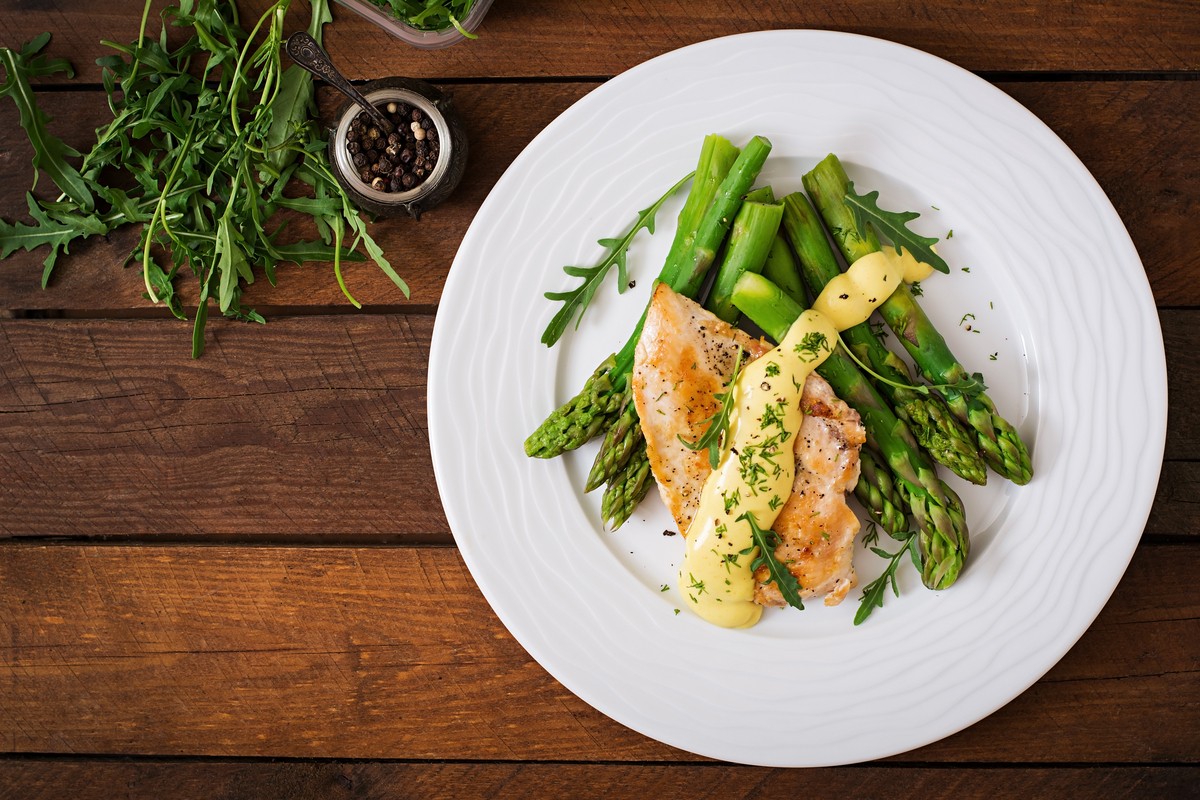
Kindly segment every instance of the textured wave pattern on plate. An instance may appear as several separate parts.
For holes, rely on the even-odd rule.
[[[1165,371],[1158,320],[1139,259],[1111,205],[1078,160],[1044,125],[997,89],[931,55],[877,40],[830,32],[778,31],[713,40],[650,61],[596,89],[539,134],[500,180],[465,237],[446,285],[430,355],[429,412],[434,467],[451,526],[471,572],[499,617],[534,658],[579,697],[631,728],[692,752],[744,763],[797,766],[847,763],[893,755],[949,735],[1008,702],[1048,670],[1087,628],[1120,579],[1141,533],[1157,481],[1165,424]],[[603,356],[619,348],[640,312],[674,226],[661,215],[659,236],[638,242],[638,288],[619,298],[603,289],[583,326],[550,351],[537,338],[554,310],[540,293],[563,286],[560,265],[587,259],[593,239],[621,230],[641,207],[692,167],[700,138],[714,130],[738,141],[760,132],[776,145],[763,180],[797,189],[797,174],[830,151],[924,194],[952,212],[955,227],[971,231],[970,263],[989,270],[1011,330],[1020,331],[1022,363],[992,367],[1004,382],[1002,410],[1034,444],[1035,479],[1017,490],[993,477],[988,488],[1005,508],[984,552],[949,592],[913,591],[888,603],[863,627],[823,625],[822,609],[780,618],[759,631],[724,631],[672,610],[672,601],[633,575],[614,554],[639,532],[604,533],[596,520],[597,497],[583,497],[565,462],[525,459],[521,442],[551,408],[566,400]]]

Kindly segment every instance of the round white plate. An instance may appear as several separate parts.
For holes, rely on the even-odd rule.
[[[712,40],[661,56],[618,76],[575,104],[537,136],[499,181],[462,241],[438,309],[429,370],[428,408],[433,461],[447,516],[464,559],[496,614],[532,656],[569,690],[622,724],[671,745],[718,759],[761,765],[819,766],[877,759],[933,742],[977,721],[1013,699],[1055,664],[1092,622],[1120,580],[1144,528],[1162,461],[1166,413],[1165,362],[1157,315],[1140,260],[1117,214],[1090,174],[1051,131],[1007,95],[962,69],[915,49],[861,36],[819,31],[773,31]],[[964,365],[984,373],[998,407],[1032,446],[1035,476],[1024,488],[993,477],[982,489],[951,480],[967,504],[973,544],[970,564],[956,585],[940,594],[924,590],[910,564],[901,574],[901,591],[858,628],[852,625],[858,592],[838,607],[767,611],[761,624],[747,631],[718,630],[686,611],[672,584],[682,544],[655,492],[616,533],[599,525],[599,493],[581,494],[596,444],[551,461],[525,458],[522,441],[551,410],[574,395],[596,364],[623,344],[641,311],[670,242],[683,192],[661,209],[656,236],[640,235],[628,257],[636,288],[618,296],[613,273],[578,328],[549,350],[538,339],[556,308],[541,293],[574,285],[560,270],[564,264],[592,264],[602,253],[595,240],[620,234],[664,190],[694,167],[703,136],[712,131],[740,144],[759,133],[775,144],[762,178],[781,195],[801,188],[800,176],[828,152],[837,152],[860,190],[881,189],[881,206],[923,212],[913,227],[938,238],[953,273],[925,281],[925,307]],[[855,558],[861,586],[880,574],[884,561],[860,548]]]

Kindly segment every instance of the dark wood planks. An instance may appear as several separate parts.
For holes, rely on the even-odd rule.
[[[1200,305],[1200,257],[1186,232],[1200,212],[1200,144],[1186,123],[1200,116],[1200,81],[1002,83],[998,84],[1040,116],[1075,150],[1113,201],[1141,254],[1157,303],[1171,306]],[[472,151],[470,171],[454,197],[418,222],[396,218],[377,222],[371,229],[412,289],[412,304],[436,304],[454,254],[476,211],[502,173],[525,146],[548,122],[598,84],[500,84],[450,86],[468,126]],[[121,230],[105,241],[86,242],[60,261],[48,290],[39,288],[44,252],[18,253],[0,263],[0,309],[50,311],[90,316],[167,313],[149,306],[137,268],[119,268],[137,241],[133,230]],[[264,309],[325,307],[348,308],[328,265],[282,266],[277,288],[260,279],[246,294],[248,304]],[[0,196],[0,218],[25,219],[24,189],[31,182],[30,150],[10,102],[0,103],[0,186],[8,187]],[[101,94],[93,92],[40,93],[39,99],[55,121],[51,128],[82,148],[87,144],[68,132],[94,129],[108,114]],[[368,305],[407,306],[402,293],[371,263],[346,265],[346,281],[357,299]],[[197,292],[191,276],[176,281],[183,295],[193,306]],[[594,238],[616,232],[581,230],[580,236]],[[546,263],[547,281],[553,281],[559,265]],[[629,198],[629,209],[637,208],[638,198]]]
[[[578,797],[583,786],[592,797],[673,800],[742,800],[780,796],[849,797],[886,797],[895,800],[954,800],[966,796],[995,798],[1066,797],[1084,800],[1185,797],[1200,778],[1195,767],[1137,765],[1093,767],[1017,767],[997,769],[860,766],[832,769],[790,770],[739,767],[721,764],[625,765],[476,763],[371,763],[349,762],[287,763],[114,761],[69,760],[0,761],[0,797],[24,800],[109,800],[114,797],[158,798],[170,796],[174,800],[321,800],[407,798],[466,800],[505,797]]]
[[[428,440],[425,375],[434,319],[430,316],[389,314],[284,318],[263,326],[212,320],[208,352],[197,362],[190,358],[189,326],[174,320],[0,320],[0,483],[0,537],[89,536],[182,537],[364,541],[449,542],[449,533],[434,482]],[[1168,458],[1149,533],[1197,536],[1195,461],[1200,450],[1200,405],[1176,402],[1169,415]],[[1200,392],[1200,311],[1164,311],[1172,397],[1187,397]]]
[[[1140,0],[1136,2],[1068,4],[1045,0],[1028,4],[1011,0],[981,4],[970,0],[936,3],[913,0],[884,4],[863,0],[832,4],[792,2],[788,0],[635,0],[625,3],[595,3],[576,0],[499,1],[489,12],[477,41],[435,51],[421,51],[404,44],[342,8],[334,6],[335,23],[326,31],[326,44],[342,69],[355,79],[391,74],[443,77],[591,76],[616,74],[660,53],[719,36],[762,29],[819,28],[876,36],[926,50],[972,70],[1073,71],[1196,70],[1200,65],[1200,33],[1189,0]],[[111,53],[98,43],[102,37],[126,44],[136,38],[143,3],[132,0],[96,4],[81,0],[10,3],[0,18],[0,42],[11,47],[49,29],[57,35],[50,53],[74,57],[87,80],[98,80],[94,59]],[[266,2],[239,3],[245,27],[250,28]],[[303,27],[309,18],[304,3],[296,3],[287,31]],[[158,25],[152,21],[148,32],[157,37]]]
[[[629,731],[575,698],[532,661],[497,621],[452,548],[131,547],[39,546],[0,544],[0,659],[0,697],[4,698],[0,748],[8,752],[545,761],[687,761],[696,759]],[[1200,562],[1196,548],[1184,545],[1142,547],[1105,610],[1068,655],[1037,684],[1003,709],[957,735],[895,759],[903,763],[1193,763],[1200,752],[1200,732],[1194,724],[1200,705],[1200,602],[1190,588]]]
[[[433,317],[418,314],[277,320],[263,327],[222,321],[213,326],[207,354],[191,361],[186,324],[151,320],[96,323],[5,321],[0,326],[0,440],[1,534],[108,534],[129,532],[227,536],[339,534],[448,538],[430,462],[425,399],[425,379]]]

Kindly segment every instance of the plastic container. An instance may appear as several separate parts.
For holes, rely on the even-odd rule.
[[[466,39],[455,27],[434,31],[424,30],[410,26],[392,16],[388,8],[382,8],[367,0],[335,0],[342,6],[358,14],[374,24],[402,40],[418,48],[433,49],[445,47]],[[458,21],[465,30],[473,33],[482,21],[494,0],[476,0],[466,19]]]
[[[433,170],[424,182],[408,191],[388,192],[377,190],[361,179],[346,146],[349,125],[362,110],[349,99],[339,110],[329,131],[328,155],[334,175],[357,206],[379,215],[389,216],[403,212],[416,219],[425,211],[446,199],[458,185],[465,172],[468,148],[465,129],[448,95],[424,81],[402,77],[390,77],[370,82],[359,88],[368,101],[375,105],[383,105],[392,101],[407,103],[423,110],[436,125],[440,148],[440,156]]]

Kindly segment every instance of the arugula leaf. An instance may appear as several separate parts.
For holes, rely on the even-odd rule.
[[[157,263],[153,263],[150,272],[150,279],[156,295],[159,299],[172,313],[175,317],[181,320],[186,320],[186,316],[183,311],[181,298],[176,294],[173,283],[175,275],[175,269],[171,273],[165,272]],[[146,299],[150,299],[149,293],[143,295]]]
[[[733,370],[727,383],[727,391],[713,394],[720,404],[718,411],[708,420],[708,426],[703,434],[694,442],[690,442],[677,434],[678,440],[689,450],[696,451],[707,448],[711,469],[716,469],[725,446],[726,436],[734,407],[736,394],[734,387],[740,372],[743,350],[739,345]]]
[[[890,241],[897,250],[907,249],[918,261],[928,264],[944,274],[949,272],[948,264],[932,249],[939,239],[932,237],[924,237],[908,229],[907,223],[921,216],[916,212],[894,212],[881,209],[878,205],[879,191],[872,191],[865,195],[858,195],[854,189],[854,183],[849,182],[844,203],[851,212],[858,228],[865,231],[870,226]]]
[[[0,218],[0,259],[6,258],[18,249],[31,251],[43,245],[49,245],[51,249],[43,263],[42,288],[46,287],[60,252],[66,253],[74,240],[95,234],[103,235],[109,231],[108,227],[96,214],[71,213],[60,210],[53,219],[38,203],[31,192],[26,194],[30,215],[37,224],[32,226],[22,223],[8,223]]]
[[[604,238],[597,241],[606,251],[606,256],[593,267],[564,266],[563,270],[568,276],[584,278],[583,284],[573,290],[562,292],[545,292],[545,298],[564,304],[551,320],[541,337],[541,343],[552,347],[561,337],[573,318],[578,312],[577,328],[596,291],[613,265],[618,267],[618,292],[623,294],[628,283],[627,260],[628,249],[638,231],[644,228],[654,235],[654,217],[661,205],[693,177],[694,171],[681,179],[649,207],[641,210],[633,226],[618,238]]]
[[[883,607],[886,591],[889,585],[897,598],[900,594],[896,578],[896,571],[906,553],[910,555],[913,563],[920,572],[919,538],[914,530],[900,534],[890,533],[894,539],[903,542],[903,546],[894,553],[890,553],[874,545],[869,548],[877,555],[890,561],[882,575],[865,587],[853,624],[857,626],[867,619],[875,608]]]
[[[753,540],[758,549],[758,553],[752,564],[752,569],[756,571],[764,566],[767,570],[769,577],[766,584],[775,583],[786,602],[792,607],[803,610],[804,606],[800,595],[802,588],[796,578],[785,565],[776,558],[775,551],[779,543],[779,536],[774,530],[760,528],[752,513],[747,512],[738,517],[738,521],[744,521],[750,526]]]
[[[0,87],[0,97],[11,97],[19,110],[21,125],[26,131],[34,150],[34,179],[32,188],[36,188],[39,170],[45,170],[59,189],[77,203],[81,210],[89,212],[94,209],[95,202],[87,183],[77,169],[67,162],[67,157],[76,157],[81,154],[47,131],[50,118],[39,109],[28,79],[32,75],[45,75],[60,71],[70,71],[69,65],[64,69],[65,62],[61,60],[48,61],[36,55],[50,40],[49,33],[43,33],[17,52],[9,48],[0,48],[0,63],[6,74],[6,80]]]

